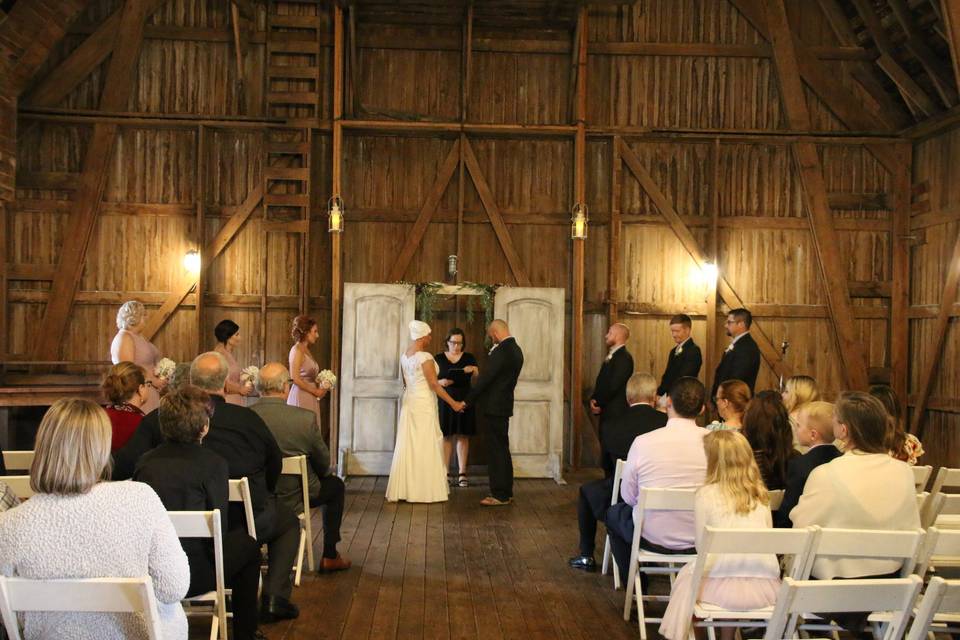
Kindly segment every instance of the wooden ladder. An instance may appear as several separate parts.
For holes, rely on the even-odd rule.
[[[267,115],[271,117],[282,117],[292,123],[309,120],[315,124],[320,115],[320,84],[321,32],[324,26],[320,13],[321,5],[314,0],[268,0],[266,26],[267,79],[266,96]]]

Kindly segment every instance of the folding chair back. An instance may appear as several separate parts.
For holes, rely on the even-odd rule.
[[[960,580],[945,580],[940,577],[934,577],[930,581],[920,603],[915,615],[915,620],[906,640],[925,640],[929,634],[938,631],[934,626],[940,615],[949,615],[952,621],[956,620],[957,614],[960,614]]]
[[[248,535],[255,540],[257,539],[256,528],[253,511],[252,502],[248,479],[245,477],[235,480],[233,479],[229,480],[229,489],[228,502],[242,502],[247,526]]]
[[[951,567],[960,566],[960,530],[942,530],[936,527],[931,527],[927,532],[916,571],[921,578],[925,577],[929,568],[938,566]]]
[[[11,578],[0,576],[0,614],[10,640],[21,640],[17,612],[86,612],[109,613],[140,613],[143,617],[150,640],[161,640],[162,634],[157,603],[151,579],[147,576],[136,578],[109,578],[34,580],[23,578]]]
[[[612,561],[613,567],[614,585],[615,589],[621,588],[619,572],[614,558],[613,560],[609,535],[606,535],[601,568],[601,574],[606,575]],[[616,505],[619,500],[619,494],[625,460],[621,459],[617,459],[615,465],[615,469],[612,494],[611,499],[610,506]]]
[[[933,494],[939,493],[946,489],[960,489],[960,468],[953,468],[941,467],[936,474],[935,479],[930,491]]]
[[[784,578],[774,611],[764,636],[764,640],[780,640],[794,637],[798,618],[802,614],[816,613],[821,614],[845,612],[869,612],[880,610],[892,612],[892,616],[883,636],[884,640],[899,640],[903,636],[914,601],[923,583],[918,576],[912,575],[906,578],[867,580],[823,580],[797,581],[789,577]]]
[[[304,555],[306,552],[308,569],[312,572],[315,568],[314,559],[313,541],[309,489],[309,480],[307,468],[308,461],[305,455],[283,457],[281,474],[299,476],[302,496],[303,512],[298,514],[301,528],[299,546],[296,563],[293,568],[295,573],[294,581],[296,586],[300,586]]]
[[[215,568],[215,591],[195,598],[187,598],[188,603],[209,600],[211,594],[214,599],[214,608],[212,614],[212,627],[219,627],[219,638],[227,640],[227,626],[226,593],[224,578],[223,557],[223,536],[219,508],[211,511],[172,511],[167,513],[179,538],[195,538],[212,539],[213,543]]]
[[[912,466],[916,491],[919,493],[924,491],[928,481],[932,474],[933,467],[929,465],[924,466]]]
[[[24,475],[17,476],[0,476],[0,482],[7,484],[16,496],[22,500],[27,499],[33,496],[34,492],[30,485],[30,476]]]
[[[20,450],[16,451],[3,451],[3,457],[4,465],[7,471],[28,471],[31,469],[34,457],[34,451],[30,450]]]
[[[810,577],[816,560],[824,558],[853,558],[898,560],[902,562],[900,576],[910,575],[915,568],[918,555],[925,533],[922,529],[906,531],[836,529],[817,527],[816,538],[813,550],[809,555],[804,577]]]
[[[783,490],[768,490],[769,504],[771,511],[775,511],[780,508],[784,497],[785,491]]]

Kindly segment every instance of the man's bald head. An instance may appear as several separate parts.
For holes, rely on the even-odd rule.
[[[190,366],[190,383],[210,393],[222,394],[229,371],[228,362],[219,352],[210,351],[199,355],[192,362]]]
[[[259,370],[259,374],[257,382],[257,387],[262,396],[285,396],[287,391],[286,386],[290,379],[290,375],[287,369],[283,364],[276,362],[272,362],[267,364]]]
[[[487,331],[488,335],[497,343],[510,336],[509,328],[506,322],[500,319],[495,319],[490,324]]]
[[[628,341],[630,334],[629,328],[624,323],[615,323],[609,327],[608,331],[605,337],[606,344],[610,347],[614,347],[622,345]]]

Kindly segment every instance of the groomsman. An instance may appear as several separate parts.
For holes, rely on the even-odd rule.
[[[727,335],[732,339],[716,369],[710,399],[715,399],[717,390],[720,384],[728,380],[736,379],[745,382],[753,394],[761,359],[759,348],[749,332],[752,322],[752,314],[746,308],[738,308],[729,312],[725,325]]]
[[[628,405],[626,394],[626,385],[634,369],[634,362],[625,345],[629,337],[629,330],[624,324],[616,323],[609,327],[605,340],[609,351],[598,373],[590,403],[591,412],[600,418],[600,441],[604,440],[604,429],[610,422],[626,412]],[[602,454],[602,465],[606,473],[613,468],[613,461],[605,450]]]
[[[676,314],[670,320],[670,332],[675,345],[670,351],[667,364],[657,390],[657,395],[663,397],[667,395],[674,382],[682,377],[698,378],[703,359],[700,348],[696,345],[691,336],[692,324],[691,318],[685,314]]]
[[[509,419],[513,414],[514,392],[523,364],[523,354],[515,339],[511,336],[506,322],[498,319],[490,323],[487,333],[494,343],[487,362],[464,401],[466,405],[472,406],[482,397],[481,412],[485,419],[489,447],[488,470],[491,495],[480,501],[482,506],[495,506],[506,505],[512,503],[513,469],[508,437]]]

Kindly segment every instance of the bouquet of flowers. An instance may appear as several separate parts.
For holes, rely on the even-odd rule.
[[[171,377],[176,368],[176,364],[173,360],[163,357],[157,364],[154,370],[154,374],[156,377],[165,381]]]
[[[326,388],[331,389],[335,387],[337,382],[337,377],[330,369],[325,369],[320,371],[316,379],[317,384]]]
[[[259,368],[253,365],[250,365],[242,370],[240,377],[242,383],[252,386],[254,387],[259,378]]]

